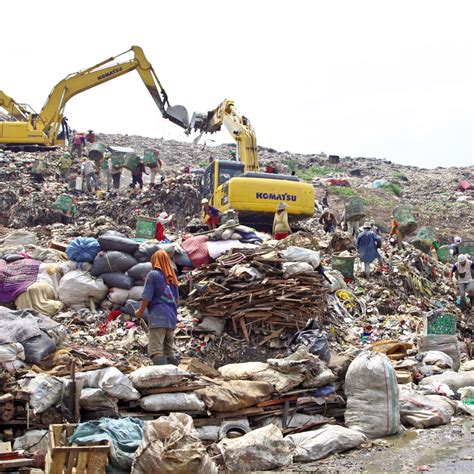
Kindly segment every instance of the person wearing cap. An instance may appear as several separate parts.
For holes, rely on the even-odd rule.
[[[135,316],[139,319],[143,317],[145,310],[148,310],[148,354],[155,365],[163,365],[172,364],[177,366],[179,362],[174,351],[174,332],[177,324],[178,286],[178,281],[168,254],[162,249],[153,254],[151,258],[152,270],[147,275],[143,291],[141,304],[135,312]]]
[[[364,271],[367,278],[370,278],[370,265],[376,258],[379,262],[382,266],[382,258],[378,251],[378,249],[381,243],[381,237],[376,234],[373,230],[370,222],[365,222],[362,231],[357,237],[356,242],[356,246],[359,252],[360,259],[364,264]]]
[[[160,213],[156,215],[157,220],[155,228],[155,239],[159,241],[162,241],[166,239],[166,237],[164,233],[164,224],[166,224],[170,223],[173,218],[173,215],[168,215],[165,211]]]
[[[69,181],[70,170],[72,165],[72,160],[71,153],[66,151],[63,154],[59,161],[59,168],[61,176],[62,179],[67,182]]]
[[[203,223],[208,225],[209,229],[213,229],[217,228],[219,223],[220,217],[220,211],[214,207],[210,205],[208,199],[204,198],[201,202],[202,207]]]
[[[403,248],[403,242],[399,224],[394,215],[391,215],[391,226],[390,235],[391,239],[396,239],[396,242],[398,249],[402,250]]]
[[[280,202],[277,206],[274,218],[272,232],[275,240],[281,240],[287,237],[291,232],[291,230],[288,221],[288,214],[287,210],[288,205],[284,202]]]
[[[324,231],[327,233],[334,232],[335,229],[337,224],[337,220],[333,212],[328,209],[330,208],[326,208],[323,212],[319,219],[319,223],[323,225]]]
[[[92,129],[89,129],[87,134],[85,137],[86,141],[88,144],[92,144],[95,142],[96,138],[96,136]]]
[[[460,252],[459,247],[462,242],[462,238],[458,236],[455,236],[453,240],[453,243],[448,246],[448,248],[450,252],[453,257],[457,257],[458,256]]]
[[[473,276],[474,264],[468,256],[464,254],[459,254],[457,258],[457,263],[452,266],[451,271],[451,277],[455,276],[454,277],[458,285],[461,309],[465,307],[466,290],[472,282]]]

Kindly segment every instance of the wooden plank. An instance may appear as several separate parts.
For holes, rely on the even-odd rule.
[[[271,334],[267,336],[261,341],[256,345],[261,346],[266,343],[270,341],[270,340],[280,336],[284,330],[284,328],[280,328],[280,329],[271,333]],[[259,406],[258,404],[257,406]]]
[[[298,397],[295,394],[294,396],[286,397],[264,401],[257,404],[257,407],[264,407],[281,404],[285,403],[287,401],[296,401]]]
[[[77,463],[76,468],[76,473],[79,474],[84,474],[85,469],[87,464],[87,459],[88,455],[84,452],[79,452],[78,455]]]
[[[73,473],[73,469],[76,467],[76,463],[79,452],[74,450],[69,453],[69,456],[67,462],[66,470],[66,474],[71,474]]]
[[[248,344],[250,344],[250,339],[245,323],[245,318],[243,317],[242,316],[239,320],[243,335]]]
[[[15,459],[11,460],[6,460],[0,461],[0,470],[3,471],[14,471],[20,468],[27,467],[33,467],[34,465],[34,460],[32,459]]]
[[[52,460],[51,469],[49,474],[62,474],[63,472],[65,462],[67,454],[68,453],[63,451],[61,452],[57,452],[54,450],[52,454]]]

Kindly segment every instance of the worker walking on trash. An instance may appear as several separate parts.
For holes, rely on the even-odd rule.
[[[464,309],[466,305],[466,292],[473,279],[474,269],[474,264],[468,256],[464,254],[459,254],[457,258],[457,263],[452,266],[451,272],[451,276],[454,276],[458,285],[459,291],[460,303],[460,307]]]
[[[152,166],[149,167],[150,171],[150,188],[154,186],[157,175],[161,175],[162,173],[162,168],[163,164],[162,160],[158,157],[156,163],[156,165],[152,167]]]
[[[132,182],[130,186],[134,188],[137,183],[141,189],[143,189],[143,174],[149,175],[147,174],[144,164],[142,160],[140,160],[140,162],[136,168],[131,172],[132,178]]]
[[[177,322],[178,286],[178,281],[168,254],[164,250],[159,250],[152,255],[151,262],[153,270],[147,274],[140,307],[135,312],[135,316],[140,319],[148,308],[148,323],[148,354],[155,365],[164,365],[169,364],[178,365],[178,361],[174,351],[174,332]]]
[[[110,158],[111,154],[110,152],[105,152],[104,156],[99,165],[100,171],[100,176],[101,186],[105,185],[107,192],[111,191],[112,185],[111,162]]]
[[[356,242],[356,246],[359,252],[361,262],[364,262],[364,271],[367,278],[370,278],[370,264],[376,259],[378,260],[380,265],[382,265],[382,258],[378,250],[381,244],[381,237],[376,234],[371,228],[371,223],[365,221],[362,232],[357,237]]]
[[[80,160],[82,156],[83,150],[85,144],[85,140],[84,135],[76,132],[73,137],[71,147],[71,155],[76,158]]]
[[[201,202],[202,208],[202,215],[203,213],[202,219],[203,223],[208,225],[209,229],[213,229],[217,228],[219,223],[220,217],[220,211],[214,207],[210,205],[208,199],[204,198]]]
[[[69,152],[64,152],[62,156],[59,161],[59,168],[61,176],[61,177],[65,182],[69,182],[69,177],[72,164],[72,160],[71,153]]]
[[[287,237],[291,232],[291,230],[288,221],[288,214],[287,210],[288,206],[285,202],[280,202],[277,206],[274,218],[272,232],[275,240],[281,240]]]
[[[333,212],[326,208],[323,212],[319,219],[319,223],[322,224],[325,232],[328,233],[334,232],[335,229],[337,224],[337,220]]]
[[[397,220],[393,214],[391,217],[391,226],[390,235],[391,239],[396,239],[396,242],[398,249],[402,250],[403,248],[403,242],[399,224]]]
[[[459,247],[462,242],[462,238],[458,236],[454,237],[452,245],[451,243],[448,248],[452,256],[456,258],[458,256],[460,252]]]
[[[88,133],[85,137],[86,142],[89,144],[93,144],[96,140],[96,136],[92,129],[90,129],[89,128]]]
[[[86,184],[86,188],[88,192],[95,192],[98,188],[98,175],[96,166],[94,162],[90,159],[86,159],[82,166],[82,174],[85,180]]]

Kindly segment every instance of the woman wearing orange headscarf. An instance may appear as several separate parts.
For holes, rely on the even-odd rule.
[[[178,360],[174,353],[174,331],[176,327],[177,317],[178,281],[168,254],[164,250],[159,250],[152,255],[151,262],[153,270],[148,273],[145,283],[140,306],[135,313],[136,318],[141,318],[148,307],[149,317],[148,323],[149,333],[148,353],[154,364],[159,365],[171,364],[178,365]]]

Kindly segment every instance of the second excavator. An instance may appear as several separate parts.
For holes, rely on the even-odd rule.
[[[188,133],[193,130],[203,133],[215,133],[225,126],[237,144],[236,161],[230,160],[215,160],[207,167],[204,177],[204,196],[211,200],[212,205],[222,211],[233,209],[239,213],[239,218],[244,222],[261,227],[268,226],[272,219],[277,205],[282,201],[288,204],[288,211],[291,221],[313,216],[314,210],[314,189],[312,184],[300,181],[296,176],[264,173],[260,172],[257,144],[255,131],[248,118],[240,114],[236,109],[233,100],[226,99],[216,108],[205,114],[194,114],[191,120]]]
[[[0,108],[4,109],[7,114],[0,117],[0,147],[16,150],[42,150],[64,144],[68,134],[67,123],[64,118],[64,111],[67,103],[71,98],[80,93],[128,73],[136,70],[159,109],[163,117],[185,129],[189,127],[189,117],[186,108],[180,105],[171,106],[166,91],[162,86],[151,64],[145,56],[141,47],[133,46],[128,50],[116,56],[107,59],[91,67],[69,75],[55,85],[40,112],[36,113],[32,108],[25,104],[20,104],[0,90]],[[133,53],[133,59],[122,61],[116,61],[129,52]]]

